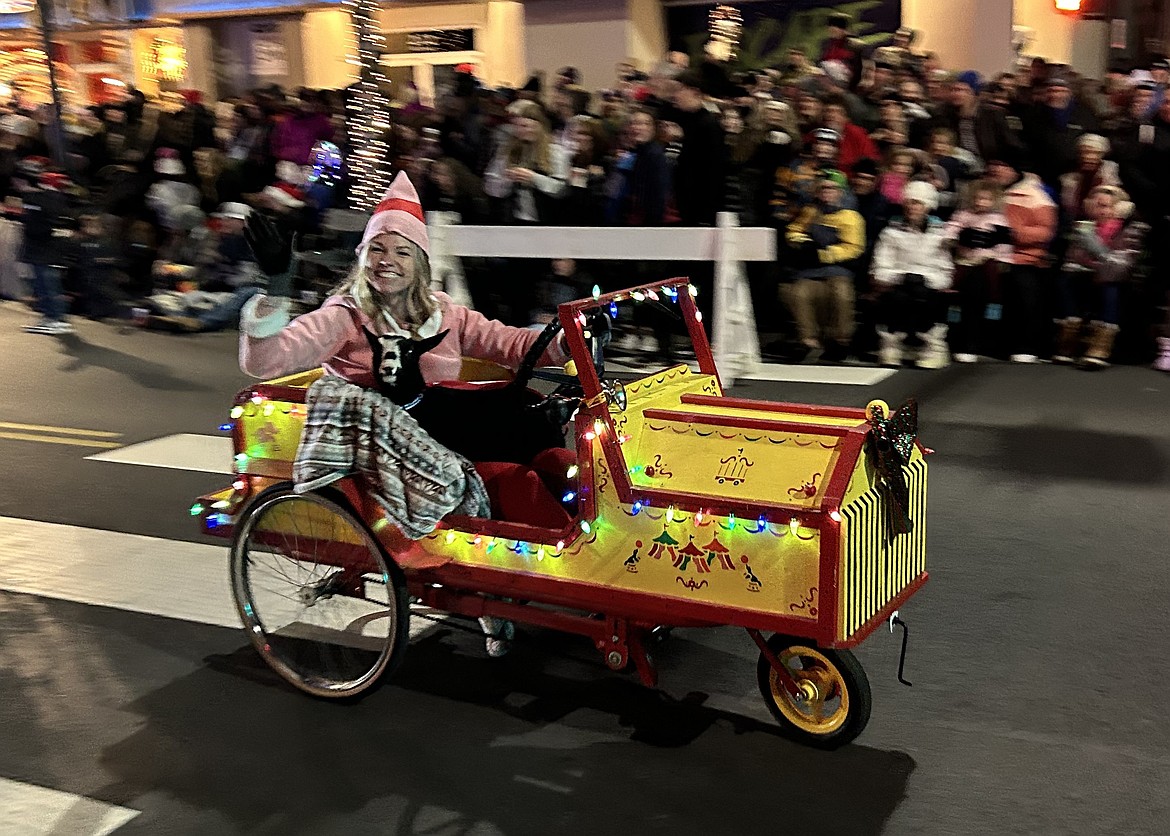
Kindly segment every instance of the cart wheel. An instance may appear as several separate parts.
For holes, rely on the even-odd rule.
[[[826,749],[834,749],[851,741],[863,731],[870,717],[872,701],[868,680],[861,665],[849,651],[821,649],[804,640],[775,634],[768,642],[768,647],[793,676],[802,691],[803,699],[795,700],[786,690],[766,657],[761,653],[757,668],[759,687],[766,703],[787,737],[803,744]]]
[[[317,494],[294,494],[289,486],[278,486],[255,499],[233,542],[230,563],[234,599],[250,639],[265,661],[288,682],[311,695],[334,698],[349,697],[365,691],[384,673],[393,671],[400,663],[409,640],[409,609],[407,588],[400,569],[386,558],[365,527],[340,505]]]

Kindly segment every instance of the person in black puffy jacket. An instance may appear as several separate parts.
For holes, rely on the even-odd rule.
[[[62,295],[62,276],[69,259],[73,223],[67,198],[63,191],[68,182],[64,174],[45,170],[40,159],[25,163],[24,170],[27,184],[22,199],[21,219],[24,226],[24,240],[21,259],[33,269],[33,288],[36,309],[42,316],[39,321],[24,328],[26,332],[53,335],[72,334],[73,328],[65,319],[66,308]]]

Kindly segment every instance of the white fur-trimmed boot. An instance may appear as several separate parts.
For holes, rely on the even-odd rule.
[[[919,335],[923,342],[915,362],[916,367],[923,369],[941,369],[949,365],[950,359],[950,351],[946,339],[948,328],[947,324],[936,324],[927,332]]]
[[[905,334],[890,332],[880,327],[877,332],[880,340],[879,351],[879,364],[888,367],[899,367],[903,364]]]

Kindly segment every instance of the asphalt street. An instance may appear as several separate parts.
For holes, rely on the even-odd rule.
[[[0,833],[102,833],[86,805],[129,810],[117,836],[160,833],[681,834],[1163,834],[1170,826],[1170,676],[1166,592],[1170,585],[1170,376],[1127,366],[1093,374],[1049,366],[984,365],[898,373],[873,386],[758,382],[735,387],[736,395],[839,405],[919,397],[922,442],[938,452],[931,460],[928,584],[902,612],[911,628],[907,689],[896,681],[898,639],[880,631],[857,651],[875,693],[872,721],[857,743],[832,753],[804,749],[779,738],[755,685],[756,648],[742,630],[678,631],[657,650],[662,686],[655,692],[607,670],[585,640],[528,630],[504,660],[486,659],[480,639],[446,625],[422,625],[398,676],[356,703],[328,703],[301,696],[268,671],[238,629],[167,616],[204,579],[226,573],[226,547],[199,536],[187,511],[195,495],[226,484],[221,474],[86,459],[96,453],[175,434],[214,436],[244,378],[235,363],[235,334],[176,336],[81,322],[76,335],[57,338],[20,333],[33,316],[13,303],[0,304],[0,741]],[[48,827],[37,828],[3,803],[40,787],[77,800]],[[54,566],[64,593],[28,594],[12,578],[38,562]],[[119,584],[161,604],[151,609],[82,603]],[[92,557],[115,567],[103,577],[68,570]],[[191,553],[204,565],[179,571]]]

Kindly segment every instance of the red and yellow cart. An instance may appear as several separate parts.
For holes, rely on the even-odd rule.
[[[925,582],[927,462],[915,441],[900,462],[909,531],[894,534],[888,518],[890,495],[873,454],[875,414],[870,410],[748,400],[725,395],[688,282],[676,280],[561,305],[559,315],[578,373],[583,402],[572,425],[578,460],[578,517],[561,531],[501,520],[450,516],[418,541],[405,538],[355,478],[343,479],[323,492],[296,493],[290,477],[306,410],[304,393],[321,372],[309,372],[256,385],[240,393],[232,410],[236,478],[230,488],[200,499],[193,510],[208,533],[231,538],[231,570],[235,600],[249,637],[267,662],[293,685],[317,696],[352,696],[394,670],[406,650],[411,603],[470,617],[487,616],[579,634],[592,640],[611,669],[633,668],[649,687],[657,682],[647,640],[656,627],[742,626],[761,649],[757,671],[762,696],[787,735],[829,749],[854,739],[867,723],[872,701],[865,672],[850,651],[894,615]],[[588,313],[633,301],[672,308],[686,323],[697,360],[619,383],[603,379],[591,353]]]

